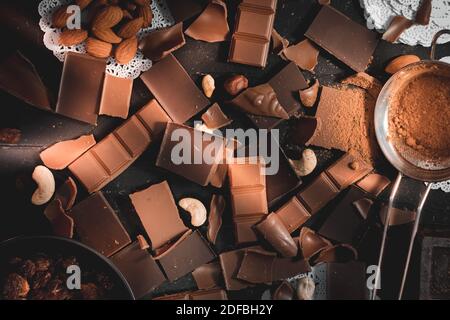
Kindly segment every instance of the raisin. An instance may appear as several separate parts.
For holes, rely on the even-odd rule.
[[[33,289],[37,289],[44,288],[47,284],[51,278],[51,273],[47,271],[38,271],[34,276],[32,280],[32,287]]]
[[[26,279],[20,275],[16,273],[12,273],[7,276],[5,283],[3,287],[3,295],[5,299],[22,299],[26,297],[30,289],[30,287]]]
[[[23,276],[29,280],[35,275],[36,271],[36,265],[31,260],[27,259],[20,264],[18,268],[18,273]]]
[[[80,292],[82,299],[87,300],[95,300],[100,298],[101,296],[100,288],[96,285],[93,283],[87,283],[81,285],[81,289]]]
[[[42,257],[35,259],[36,271],[39,272],[48,271],[51,265],[51,260],[47,258],[43,257]]]

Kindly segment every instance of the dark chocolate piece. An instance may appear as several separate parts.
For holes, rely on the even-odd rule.
[[[74,219],[76,231],[82,242],[108,257],[112,255],[130,243],[131,239],[118,218],[115,212],[101,192],[97,192],[79,203],[71,209],[70,216]],[[101,232],[99,232],[99,226],[101,226]]]
[[[209,101],[197,87],[183,67],[174,56],[171,54],[152,66],[152,68],[142,74],[141,78],[146,85],[173,121],[180,124],[184,123],[209,105]]]
[[[152,299],[155,300],[228,300],[227,294],[224,290],[216,288],[218,289],[201,290],[177,293],[163,296]]]
[[[373,206],[373,201],[370,199],[366,198],[362,198],[362,199],[357,200],[352,203],[353,206],[364,220],[367,220],[370,211],[372,206]]]
[[[153,250],[157,249],[168,243],[177,239],[188,230],[181,219],[179,215],[177,207],[168,183],[165,181],[161,183],[153,185],[144,190],[130,194],[131,201],[137,213],[146,232],[150,239]]]
[[[313,43],[307,39],[306,39],[295,45],[292,45],[282,50],[281,55],[283,57],[287,60],[294,62],[295,64],[303,70],[308,70],[314,73],[314,69],[318,63],[319,51]]]
[[[390,180],[386,177],[376,173],[373,173],[368,175],[361,180],[356,183],[357,186],[363,190],[375,196],[377,196],[390,184]]]
[[[121,272],[129,283],[136,298],[138,299],[152,291],[166,280],[157,263],[147,251],[141,249],[138,241],[135,241],[111,257],[111,260]]]
[[[311,141],[318,126],[318,122],[316,118],[310,117],[304,117],[306,116],[295,119],[295,124],[291,127],[291,131],[289,135],[292,142],[300,146],[309,145]]]
[[[334,263],[332,262],[345,263],[357,260],[358,256],[357,251],[351,246],[347,244],[339,244],[325,249],[320,252],[317,258],[313,259],[313,264],[328,263]]]
[[[226,205],[224,197],[220,195],[213,194],[210,205],[210,208],[208,218],[208,224],[207,237],[209,241],[213,244],[215,244],[219,231],[222,225],[222,216]]]
[[[222,161],[224,155],[225,141],[222,137],[209,134],[193,128],[170,122],[167,126],[157,159],[156,165],[172,172],[180,175],[187,179],[204,186],[208,185],[214,174],[220,161]],[[207,163],[203,158],[204,149],[213,146],[219,148],[214,150],[218,152],[210,155],[215,159],[210,159],[212,163]],[[178,148],[177,156],[189,162],[177,164],[173,162],[172,155],[174,148]],[[180,144],[184,144],[185,148],[190,148],[190,152],[187,156],[179,150]],[[195,159],[201,159],[200,163]],[[189,141],[186,140],[188,136]]]
[[[427,25],[430,23],[430,19],[432,10],[432,0],[422,0],[415,17],[415,23],[416,23],[420,25]]]
[[[131,97],[133,85],[133,79],[121,78],[106,74],[104,79],[103,88],[100,105],[99,112],[100,115],[105,115],[127,119],[130,106]]]
[[[72,52],[67,52],[65,59],[56,109],[55,112],[73,119],[92,124],[96,124],[98,115],[103,85],[103,81],[105,76],[106,60],[92,57],[86,54],[80,54]]]
[[[244,251],[245,252],[238,272],[236,277],[241,280],[255,284],[265,283],[269,284],[273,281],[273,276],[274,261],[276,258],[276,254],[260,250],[262,251],[250,249]]]
[[[283,281],[277,288],[273,294],[273,300],[293,300],[294,296],[294,290],[288,281]]]
[[[243,0],[238,8],[234,33],[232,37],[229,56],[229,61],[253,66],[262,67],[266,66],[268,54],[273,27],[277,2],[277,0],[258,1],[250,0]]]
[[[258,86],[249,88],[236,97],[231,101],[234,105],[238,107],[243,111],[250,114],[262,116],[279,118],[284,119],[288,119],[289,117],[284,108],[280,104],[278,100],[275,92],[273,88],[268,84],[264,84]]]
[[[173,26],[161,29],[156,30],[144,37],[140,42],[139,47],[146,58],[147,58],[153,61],[158,61],[162,59],[172,52],[180,48],[185,45],[185,39],[183,31],[183,23],[179,23]]]
[[[280,54],[283,50],[289,46],[289,41],[285,38],[284,38],[274,29],[273,28],[271,36],[272,44],[272,49],[275,54]]]
[[[272,213],[267,216],[267,218],[260,223],[255,226],[258,231],[262,234],[263,238],[267,240],[272,246],[275,249],[285,257],[293,257],[297,255],[298,249],[297,243],[296,243],[283,223],[280,217],[276,213]]]
[[[209,129],[218,129],[226,126],[232,123],[233,120],[229,119],[223,112],[220,107],[217,103],[214,103],[211,107],[207,109],[207,111],[203,114],[201,118],[205,124]]]
[[[376,33],[353,21],[346,16],[330,6],[323,6],[313,22],[305,34],[305,36],[358,72],[364,71],[370,63],[374,51],[378,42],[378,37]]]
[[[308,259],[312,258],[316,255],[323,250],[332,246],[331,242],[317,234],[309,228],[303,227],[300,232],[299,243],[303,258]]]
[[[178,0],[166,0],[167,4],[174,19],[176,23],[187,20],[197,15],[204,9],[205,5],[205,1],[201,0],[184,0],[182,1]]]
[[[228,15],[226,3],[220,0],[211,0],[205,9],[198,17],[188,28],[184,33],[194,39],[209,42],[221,42],[227,39],[229,32],[229,28],[227,20]]]
[[[307,87],[307,84],[302,74],[298,68],[294,63],[290,63],[271,79],[268,83],[274,90],[279,102],[289,116],[293,115],[300,109],[301,105],[298,98],[298,91]],[[276,127],[283,119],[253,115],[249,115],[249,117],[256,126],[261,129],[270,129]]]
[[[395,16],[391,21],[389,26],[387,30],[383,33],[382,39],[388,42],[392,43],[396,42],[404,31],[411,27],[414,23],[413,21],[408,19],[403,16]]]
[[[221,267],[219,261],[209,263],[205,264],[195,269],[192,273],[192,275],[197,285],[197,289],[211,289],[220,287],[222,282],[222,272]]]
[[[67,215],[64,209],[60,200],[59,199],[55,199],[51,201],[44,211],[44,214],[50,222],[52,226],[53,233],[57,236],[71,238],[73,237],[74,221],[71,217]]]
[[[49,95],[47,89],[41,79],[35,67],[27,58],[17,51],[5,59],[2,60],[0,64],[0,88],[8,93],[29,104],[38,108],[50,111],[51,107]],[[19,28],[17,25],[15,28]]]
[[[49,168],[57,170],[61,170],[67,167],[77,159],[83,154],[96,144],[93,134],[89,135],[85,135],[73,140],[68,140],[59,142],[47,148],[40,153],[40,157],[45,166]]]
[[[253,216],[233,217],[234,226],[235,238],[237,244],[251,243],[257,241],[258,239],[257,235],[254,229],[254,226],[262,221],[264,217],[263,216],[257,215],[258,216]]]
[[[200,266],[213,260],[216,256],[206,240],[202,236],[198,230],[187,236],[181,241],[175,244],[169,249],[157,258],[168,279],[171,281],[175,280],[194,270]]]
[[[291,233],[298,229],[302,225],[310,218],[310,214],[297,198],[298,197],[294,197],[285,204],[279,209],[275,212],[279,217],[284,224],[288,231]]]
[[[75,202],[77,194],[77,187],[74,181],[71,177],[68,177],[66,181],[60,186],[56,190],[54,199],[60,201],[61,205],[64,210],[70,210],[73,206]]]
[[[401,209],[392,207],[390,210],[392,210],[389,225],[401,225],[411,223],[416,220],[416,212],[413,212],[406,209]],[[382,205],[380,212],[379,210],[379,215],[381,223],[384,225],[386,221],[387,217],[388,210],[389,210],[387,205]]]
[[[301,100],[303,106],[308,107],[313,107],[315,104],[317,100],[320,85],[318,80],[316,79],[313,85],[305,89],[299,91],[300,100]]]

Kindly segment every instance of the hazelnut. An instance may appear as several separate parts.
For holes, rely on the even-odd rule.
[[[248,80],[245,76],[241,75],[235,75],[225,81],[224,86],[224,90],[225,88],[226,92],[233,96],[237,95],[238,94],[242,91],[248,88]]]
[[[349,164],[351,165],[349,165],[352,170],[357,170],[361,167],[360,166],[359,162],[355,161],[354,161]]]

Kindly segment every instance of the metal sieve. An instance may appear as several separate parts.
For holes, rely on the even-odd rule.
[[[376,283],[378,283],[381,273],[381,269],[386,242],[393,205],[403,177],[406,176],[419,181],[428,182],[427,188],[421,195],[416,208],[416,217],[411,235],[398,298],[402,298],[410,261],[412,251],[420,220],[422,210],[430,190],[431,185],[430,182],[436,182],[450,179],[450,159],[444,159],[438,162],[434,161],[431,165],[409,154],[402,153],[396,149],[394,143],[389,137],[389,110],[391,105],[390,101],[396,93],[397,88],[400,88],[412,78],[422,73],[431,73],[435,75],[442,75],[450,77],[450,64],[435,60],[436,44],[438,38],[444,34],[450,34],[450,30],[442,30],[435,35],[432,44],[431,55],[431,60],[421,61],[407,66],[403,68],[391,77],[383,87],[377,100],[374,115],[374,121],[377,140],[383,153],[387,159],[399,172],[391,191],[388,203],[388,210],[385,221],[376,277]],[[377,288],[373,289],[371,298],[375,300]]]

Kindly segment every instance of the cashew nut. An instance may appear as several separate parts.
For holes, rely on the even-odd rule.
[[[35,191],[32,196],[31,201],[34,205],[42,205],[48,202],[52,197],[55,191],[55,182],[54,177],[51,171],[45,166],[39,165],[33,170],[32,178],[36,183],[38,187]]]
[[[315,289],[315,284],[313,280],[309,277],[307,276],[302,278],[298,281],[297,290],[297,296],[299,300],[313,300],[314,293]]]
[[[204,93],[206,97],[211,98],[212,95],[215,90],[215,81],[213,77],[210,75],[208,74],[204,76],[202,80],[202,86]]]
[[[206,133],[213,134],[214,134],[214,130],[207,127],[206,124],[197,122],[196,124],[195,122],[194,128],[197,130],[199,130]]]
[[[315,154],[313,150],[309,149],[305,149],[302,154],[302,158],[299,160],[295,160],[289,159],[289,160],[295,171],[298,176],[306,176],[310,174],[315,168],[317,164],[317,159]]]
[[[191,216],[191,224],[196,227],[198,227],[204,224],[206,220],[207,216],[207,211],[205,207],[202,202],[196,199],[192,198],[184,198],[179,201],[179,206],[189,213]]]

